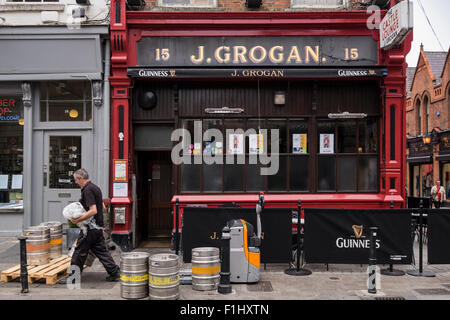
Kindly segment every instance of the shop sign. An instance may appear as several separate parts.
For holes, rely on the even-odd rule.
[[[19,104],[17,103],[16,99],[12,98],[8,98],[0,97],[0,121],[18,121],[20,118],[20,114],[18,108],[19,108]]]
[[[262,66],[266,67],[283,66],[373,66],[377,64],[378,60],[377,42],[371,36],[354,36],[334,37],[330,36],[316,37],[304,37],[146,37],[137,43],[137,65],[157,67],[166,66],[191,67],[236,67],[251,66],[255,67]],[[170,71],[161,71],[158,77],[162,77],[162,73],[170,75]]]
[[[424,144],[423,142],[419,141],[417,142],[411,142],[409,147],[410,151],[410,155],[430,155],[432,152],[432,145],[430,144]]]
[[[406,37],[413,28],[413,4],[410,0],[406,0],[400,2],[389,10],[383,19],[380,24],[380,47],[387,50],[401,43]]]

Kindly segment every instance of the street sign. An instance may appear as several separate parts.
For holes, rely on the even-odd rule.
[[[384,50],[388,50],[402,42],[413,28],[413,2],[409,0],[405,0],[400,2],[389,10],[381,22],[380,27],[380,47],[384,49]]]

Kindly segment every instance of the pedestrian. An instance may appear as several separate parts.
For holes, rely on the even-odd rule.
[[[440,185],[440,181],[438,180],[437,180],[435,185],[432,187],[431,191],[431,195],[435,208],[440,208],[442,203],[444,200],[445,192],[444,188]]]
[[[81,187],[81,198],[79,201],[83,206],[86,211],[86,213],[80,217],[71,219],[71,222],[75,224],[93,217],[95,222],[88,225],[87,235],[83,235],[81,230],[75,250],[72,256],[71,265],[78,265],[81,274],[90,249],[103,265],[109,275],[106,279],[108,281],[118,281],[120,278],[120,268],[114,261],[106,246],[103,231],[104,224],[103,221],[103,205],[102,194],[100,188],[90,181],[88,172],[82,168],[76,171],[73,175],[76,184]]]

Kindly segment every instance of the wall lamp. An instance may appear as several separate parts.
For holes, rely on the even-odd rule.
[[[330,113],[328,114],[328,118],[333,119],[359,119],[366,118],[368,114],[364,113],[355,113],[343,112],[341,113]]]
[[[285,105],[286,100],[286,96],[284,91],[276,91],[274,94],[274,104],[277,105]]]

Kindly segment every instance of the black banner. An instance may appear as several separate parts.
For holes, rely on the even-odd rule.
[[[431,209],[424,211],[429,214],[427,218],[428,226],[428,264],[450,264],[450,248],[449,250],[450,242],[450,209]]]
[[[145,37],[137,42],[137,66],[181,66],[213,67],[222,66],[234,67],[255,66],[269,67],[290,66],[376,66],[378,61],[377,41],[370,36],[293,36],[271,37]]]
[[[314,68],[278,68],[274,69],[266,68],[198,68],[179,68],[175,67],[169,68],[150,68],[130,67],[127,71],[128,76],[135,78],[170,79],[205,78],[255,79],[310,78],[350,78],[373,77],[381,77],[387,75],[387,68],[383,67],[341,68],[324,68],[320,67]]]
[[[369,227],[378,227],[378,238],[376,243],[378,264],[410,264],[412,260],[412,240],[411,219],[410,210],[392,209],[388,210],[374,209],[304,209],[305,217],[305,238],[304,242],[305,262],[310,263],[368,264],[370,242]]]
[[[424,208],[431,208],[431,199],[428,197],[414,197],[408,196],[407,199],[407,207],[410,208],[420,208],[420,200],[422,200],[423,209]]]
[[[242,219],[253,225],[255,233],[257,233],[256,214],[255,208],[207,208],[185,207],[183,214],[182,241],[183,261],[190,264],[192,248],[212,246],[220,248],[221,244],[220,240],[223,228],[229,220],[236,219]],[[262,231],[261,252],[261,263],[288,263],[291,259],[292,225],[292,210],[284,208],[265,208],[261,214],[261,227]]]

